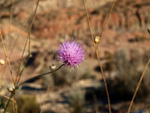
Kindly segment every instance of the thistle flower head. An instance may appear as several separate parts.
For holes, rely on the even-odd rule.
[[[60,46],[60,47],[57,52],[58,56],[59,56],[59,60],[61,60],[65,65],[69,65],[73,67],[77,66],[78,65],[84,60],[85,54],[83,47],[78,44],[77,42],[73,41],[69,42],[71,41],[65,41],[67,42],[63,42]]]

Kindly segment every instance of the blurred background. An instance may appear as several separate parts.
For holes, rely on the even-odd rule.
[[[70,67],[64,67],[52,74],[46,75],[35,81],[24,85],[17,92],[18,113],[100,113],[107,113],[108,111],[107,98],[103,81],[90,34],[83,2],[82,0],[40,0],[33,24],[31,34],[31,52],[32,56],[27,64],[25,63],[28,53],[27,49],[23,58],[25,68],[21,78],[20,82],[39,74],[41,74],[51,70],[49,67],[53,64],[57,67],[61,64],[56,55],[57,50],[62,42],[66,40],[75,40],[83,46],[86,52],[86,57],[83,63],[78,68],[74,69]],[[113,113],[123,113],[127,111],[129,105],[138,82],[150,57],[150,35],[147,31],[150,26],[150,0],[118,0],[115,5],[107,23],[99,44],[98,50],[107,81]],[[37,0],[0,0],[0,23],[1,31],[7,51],[10,61],[11,69],[14,77],[16,76],[19,65],[19,63],[29,31],[36,5]],[[91,26],[94,36],[100,36],[103,26],[113,4],[113,0],[86,0],[90,19]],[[149,66],[136,97],[132,109],[132,113],[150,113],[150,66]],[[7,91],[7,87],[13,84],[10,74],[10,69],[7,64],[3,65],[0,65],[0,95],[10,96],[10,92]],[[0,60],[6,60],[6,56],[1,41],[0,44]],[[1,97],[0,100],[0,108],[2,109],[6,99]],[[8,109],[9,113],[13,113],[12,101]]]

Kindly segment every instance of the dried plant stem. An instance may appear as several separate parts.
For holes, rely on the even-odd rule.
[[[11,100],[8,96],[2,95],[0,93],[0,97],[3,97],[9,100],[10,99],[13,103],[17,103],[16,102],[15,100],[11,98]]]
[[[99,55],[97,49],[97,48],[96,46],[96,50],[95,50],[98,61],[102,75],[102,76],[104,83],[106,91],[107,98],[108,102],[108,105],[109,113],[111,113],[111,107],[109,94],[107,85],[106,80],[103,69],[101,63],[100,58],[99,60]]]
[[[37,0],[36,7],[34,12],[33,15],[29,29],[28,36],[29,43],[28,44],[28,55],[30,55],[30,51],[31,39],[30,37],[32,29],[33,21],[34,23],[36,13],[39,5],[40,0]]]
[[[36,14],[39,3],[40,0],[37,0],[35,11],[34,11],[32,20],[30,25],[28,34],[27,39],[25,43],[25,44],[22,54],[21,59],[23,58],[24,54],[27,44],[29,44],[28,49],[28,56],[27,63],[30,57],[31,57],[30,52],[30,42],[31,44],[30,38],[32,26],[35,18],[35,14]],[[4,112],[2,113],[5,113],[9,104],[11,98],[15,95],[16,98],[16,88],[18,87],[17,83],[19,83],[19,81],[24,69],[24,66],[23,69],[22,69],[20,74],[19,74],[21,67],[22,63],[22,59],[21,61],[20,59],[19,67],[17,73],[17,77],[16,75],[15,81],[13,78],[15,89],[12,93],[11,92],[10,98],[7,102],[5,108],[4,107]],[[17,104],[15,104],[15,112],[17,113]],[[5,53],[7,58],[7,62],[8,60],[8,55],[6,53],[5,51]],[[12,8],[13,10],[13,6],[12,4]],[[6,51],[6,49],[3,50]],[[11,16],[10,19],[11,21]],[[1,31],[0,33],[1,35]]]
[[[16,86],[17,86],[21,78],[21,76],[25,68],[25,66],[23,66],[20,73],[19,74],[18,78],[16,78]],[[31,58],[29,56],[25,64],[26,65],[27,64],[29,59]]]
[[[12,99],[13,95],[14,95],[14,91],[13,91],[10,96],[8,100],[4,109],[4,112],[2,113],[5,113],[7,109],[11,99]]]
[[[4,75],[6,67],[6,65],[4,65],[2,75],[0,85],[0,89],[3,84],[4,76]]]
[[[14,95],[14,101],[15,99],[16,103],[14,103],[14,105],[15,113],[18,113],[17,105],[16,93],[16,89],[14,92],[15,97]]]
[[[13,12],[14,6],[14,0],[12,0],[12,4],[11,9],[9,21],[9,32],[10,30],[11,24]]]
[[[7,101],[12,101],[15,106],[16,104],[16,100],[13,99],[4,95],[0,95],[0,97],[4,97],[5,98],[9,100]],[[2,113],[5,113],[5,109],[4,112]]]
[[[14,93],[15,97],[14,98],[15,102],[13,102],[14,112],[17,113],[18,113],[18,109],[16,96],[16,92]]]
[[[86,3],[85,0],[83,0],[86,13],[87,19],[88,24],[91,36],[91,37],[93,41],[94,42],[94,38],[91,27],[90,23],[89,16]],[[96,46],[95,43],[94,44],[94,46]]]
[[[21,59],[23,58],[24,54],[27,44],[28,43],[29,44],[28,49],[28,56],[27,63],[28,61],[29,60],[31,56],[30,51],[30,46],[31,42],[30,38],[32,26],[35,18],[35,15],[37,11],[38,5],[39,7],[39,1],[41,0],[37,0],[35,11],[34,10],[32,21],[31,19],[31,24],[30,25],[27,39],[22,53]],[[20,74],[19,74],[22,62],[22,59],[21,61],[20,59],[19,69],[18,67],[17,76],[15,82],[16,85],[19,81],[22,74],[24,70],[24,69],[23,67]]]
[[[112,13],[114,7],[117,0],[114,0],[110,11],[106,19],[102,28],[102,33],[101,31],[100,38],[101,38],[103,34],[103,32],[105,29],[105,27],[107,23],[111,13]]]
[[[10,61],[8,56],[7,51],[5,47],[5,46],[2,34],[1,29],[0,30],[0,36],[3,48],[3,49],[5,53],[6,59],[8,66],[8,67],[10,71],[11,77],[14,83],[14,78],[12,74],[11,66],[10,65]]]
[[[103,69],[101,64],[101,62],[99,58],[98,50],[97,47],[99,46],[94,43],[94,47],[95,47],[95,53],[96,53],[96,56],[99,64],[99,66],[101,70],[102,76],[104,82],[104,85],[105,85],[105,90],[106,90],[107,100],[108,100],[108,109],[109,109],[109,113],[111,113],[111,104],[110,104],[110,97],[109,97],[109,92],[108,91],[107,83],[106,83],[105,75],[104,75]],[[93,41],[94,42],[94,36],[93,36],[92,30],[91,30],[91,25],[90,25],[89,15],[87,9],[86,3],[85,0],[82,1],[84,2],[85,10],[86,11],[86,15],[87,15],[87,21],[88,21],[88,25],[90,30],[91,37]],[[110,15],[114,6],[114,3],[109,14]],[[109,20],[107,19],[107,20]],[[116,0],[115,0],[116,1]],[[115,3],[115,2],[114,2]],[[108,16],[109,17],[109,16]],[[103,31],[102,31],[103,32]]]
[[[9,30],[10,30],[12,18],[13,16],[12,17],[13,13],[14,5],[14,0],[12,0],[11,12],[10,16],[10,20],[8,21],[10,21],[9,26]],[[16,91],[14,92],[15,96],[14,98],[15,102],[16,103],[12,103],[14,104],[14,109],[15,113],[18,113],[17,105],[16,96]],[[14,84],[15,86],[15,82],[14,80]],[[12,52],[11,50],[10,55]]]
[[[64,66],[64,64],[60,65],[58,68],[52,71],[50,71],[33,77],[32,78],[28,79],[23,82],[19,84],[15,87],[14,91],[11,94],[7,102],[5,108],[4,108],[4,112],[3,113],[5,113],[8,107],[9,103],[12,98],[15,95],[16,89],[18,89],[21,85],[23,85],[24,83],[27,83],[33,81],[33,80],[41,78],[43,76],[48,74],[53,73],[59,70],[61,68]],[[17,107],[17,106],[16,106]],[[17,108],[16,109],[17,109]]]
[[[17,88],[23,84],[26,83],[30,82],[36,79],[38,79],[45,75],[56,72],[57,71],[65,65],[63,64],[61,65],[56,69],[52,71],[51,71],[38,75],[26,80],[18,85]]]
[[[150,63],[150,58],[149,61],[148,61],[146,66],[141,76],[135,91],[129,106],[128,111],[127,113],[129,113],[133,104],[134,100],[140,86],[146,71]]]

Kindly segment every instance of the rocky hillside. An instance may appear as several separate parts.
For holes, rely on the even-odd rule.
[[[49,71],[49,66],[52,64],[60,65],[55,54],[61,42],[70,38],[79,41],[84,47],[86,51],[86,56],[85,60],[81,65],[79,69],[70,72],[70,66],[68,69],[64,68],[56,73],[54,78],[48,76],[39,80],[32,84],[28,84],[22,88],[18,95],[27,94],[35,94],[42,110],[45,112],[54,112],[58,113],[62,111],[69,113],[70,107],[69,109],[70,104],[68,99],[70,92],[73,94],[72,107],[76,107],[76,97],[78,99],[72,90],[78,88],[83,91],[87,91],[87,95],[82,93],[82,96],[87,98],[85,106],[82,103],[82,99],[79,98],[79,103],[81,100],[81,107],[86,109],[87,113],[96,111],[97,104],[99,107],[100,111],[107,111],[106,98],[102,80],[101,79],[100,72],[94,51],[87,22],[86,14],[81,0],[40,0],[39,6],[33,24],[31,36],[31,52],[32,56],[26,66],[21,80],[22,81],[37,74],[40,74]],[[150,17],[149,13],[150,9],[150,0],[118,0],[116,3],[112,13],[111,13],[100,41],[99,48],[98,48],[106,76],[108,78],[108,82],[112,80],[112,83],[117,84],[114,78],[118,75],[122,75],[118,72],[124,70],[122,74],[130,74],[129,68],[135,75],[135,70],[138,69],[138,75],[140,76],[143,70],[149,57],[150,40],[150,36],[147,31],[147,29],[150,25]],[[0,26],[10,61],[11,68],[14,76],[15,76],[18,69],[18,63],[20,59],[27,39],[29,28],[35,7],[35,0],[14,0],[14,4],[12,8],[12,0],[0,0]],[[88,8],[92,30],[95,36],[100,35],[104,24],[112,5],[112,0],[86,0]],[[7,85],[12,83],[8,66],[1,66],[0,69],[1,74],[5,69],[4,79],[4,83],[0,94],[6,95],[9,94],[7,90]],[[112,105],[112,109],[117,110],[116,113],[122,113],[122,110],[126,112],[129,102],[120,104],[121,106]],[[122,80],[118,86],[110,87],[110,90],[112,90],[112,100],[118,98],[118,92],[113,92],[113,89],[122,88],[122,84],[125,80],[125,86],[126,84],[125,78],[123,75]],[[0,60],[6,58],[6,56],[1,41],[0,44]],[[45,87],[50,87],[52,87],[49,95],[45,95],[46,90]],[[116,69],[114,60],[116,60],[119,66],[118,71],[112,69]],[[123,93],[122,91],[123,96],[119,98],[124,99],[124,95],[126,96],[126,89],[131,89],[126,87]],[[28,52],[27,48],[24,55],[24,59],[26,59]],[[144,108],[144,102],[143,106],[137,105],[140,109]],[[100,103],[95,102],[95,95]],[[146,81],[148,88],[150,83]],[[133,77],[132,79],[129,75],[132,84]],[[57,81],[57,85],[53,83]],[[133,85],[136,86],[137,82]],[[144,63],[138,63],[143,62],[144,58]],[[131,69],[133,67],[136,69]],[[129,81],[128,84],[130,86]]]
[[[35,34],[39,38],[54,38],[57,36],[67,35],[72,36],[84,37],[86,35],[85,34],[89,33],[89,29],[87,23],[86,15],[84,9],[70,8],[68,9],[70,10],[66,9],[49,11],[42,12],[37,15],[33,26],[33,30]],[[118,32],[127,30],[130,31],[142,30],[146,30],[147,28],[150,24],[150,18],[149,14],[150,6],[150,0],[142,1],[143,0],[134,1],[126,0],[122,0],[117,2],[113,11],[110,16],[109,20],[107,24],[106,29],[114,30]],[[104,23],[109,13],[112,3],[109,3],[101,7],[94,9],[89,9],[90,16],[90,20],[93,32],[96,34],[100,33]]]
[[[51,51],[56,51],[56,49],[59,44],[59,42],[63,41],[66,37],[75,37],[84,42],[87,52],[87,56],[95,58],[95,54],[90,52],[94,50],[91,48],[92,44],[86,16],[85,11],[83,7],[71,7],[65,8],[61,7],[52,9],[46,5],[49,0],[40,0],[38,11],[35,18],[32,29],[32,34],[31,38],[33,39],[31,45],[31,49],[33,52],[38,51],[43,52],[48,50],[50,44],[54,50]],[[148,48],[149,42],[144,40],[149,40],[149,34],[147,33],[147,29],[150,24],[150,18],[149,14],[150,6],[150,0],[122,0],[117,2],[110,16],[108,21],[102,38],[101,39],[100,50],[102,54],[102,57],[105,57],[105,52],[115,53],[119,48],[126,47],[130,48],[137,47]],[[13,48],[13,44],[18,37],[17,44],[14,46],[19,49],[14,49],[14,54],[11,55],[10,59],[15,60],[19,59],[21,55],[23,48],[28,32],[29,25],[30,25],[33,12],[33,6],[35,6],[35,1],[29,0],[28,1],[22,0],[21,1],[15,0],[13,10],[11,10],[11,6],[12,2],[8,1],[0,1],[1,9],[3,9],[0,13],[1,21],[2,33],[5,39],[5,43],[9,46],[8,51],[12,50],[9,48]],[[88,8],[90,16],[90,21],[92,29],[94,35],[100,35],[102,29],[106,19],[109,13],[112,3],[113,2],[106,3],[102,6],[98,6],[94,8]],[[3,54],[0,58],[4,58],[6,56]],[[50,8],[46,10],[40,7]],[[12,18],[10,22],[10,14],[12,14]],[[41,48],[43,45],[44,42],[45,47]],[[3,53],[3,50],[1,47],[1,53]],[[87,4],[91,4],[88,2],[87,0]],[[66,4],[69,3],[69,0],[68,1]],[[70,2],[72,4],[75,2]],[[53,1],[50,2],[53,4]]]

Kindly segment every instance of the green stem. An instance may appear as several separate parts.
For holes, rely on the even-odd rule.
[[[61,65],[56,69],[52,71],[51,71],[38,75],[26,80],[19,84],[18,84],[16,88],[17,88],[23,84],[26,83],[30,82],[36,79],[38,79],[44,75],[56,72],[58,70],[64,66],[64,64]]]
[[[33,77],[28,79],[21,83],[16,86],[14,90],[11,94],[6,104],[6,108],[5,106],[4,111],[3,113],[5,113],[7,109],[11,99],[14,95],[15,94],[15,90],[19,88],[19,87],[25,83],[31,82],[32,81],[36,79],[38,79],[43,76],[47,74],[53,73],[57,71],[65,65],[63,64],[61,65],[56,69],[45,73],[44,73]]]
[[[11,99],[13,97],[14,93],[14,91],[13,91],[10,96],[6,104],[6,108],[5,106],[4,111],[3,113],[5,113],[7,109]]]

